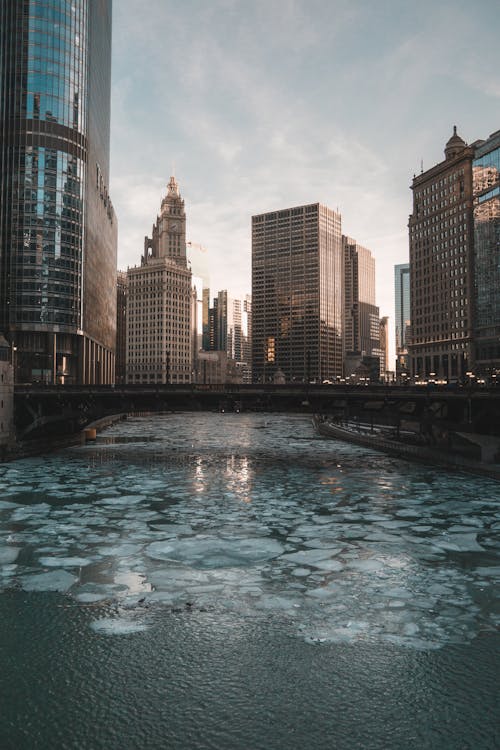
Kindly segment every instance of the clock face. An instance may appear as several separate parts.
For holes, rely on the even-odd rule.
[[[170,230],[173,231],[177,231],[179,227],[179,224],[176,222],[174,222],[170,224]]]

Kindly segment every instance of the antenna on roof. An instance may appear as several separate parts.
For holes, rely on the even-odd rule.
[[[424,170],[423,167],[423,157],[421,160],[421,174],[422,174]]]

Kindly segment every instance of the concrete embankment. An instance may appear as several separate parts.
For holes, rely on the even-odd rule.
[[[413,445],[396,440],[390,439],[376,432],[362,432],[354,425],[342,426],[314,417],[314,424],[318,433],[325,437],[353,443],[365,447],[381,451],[393,456],[410,460],[441,466],[448,469],[483,475],[500,480],[500,464],[489,464],[465,458],[450,451],[445,451],[435,447]]]
[[[5,447],[3,454],[0,458],[1,461],[11,461],[27,457],[41,455],[63,449],[68,447],[82,445],[89,440],[95,439],[96,435],[103,430],[112,425],[127,418],[127,414],[123,413],[109,415],[93,422],[87,425],[84,429],[74,433],[56,436],[46,436],[37,439],[21,441],[17,441],[13,440],[9,445]]]

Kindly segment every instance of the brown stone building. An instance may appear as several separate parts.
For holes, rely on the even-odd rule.
[[[414,377],[433,376],[454,379],[463,377],[470,367],[472,359],[473,242],[472,162],[475,148],[466,144],[457,134],[455,129],[445,148],[445,160],[415,177],[412,183],[413,197],[413,212],[409,218],[409,238],[411,299],[411,341],[409,347],[411,372]]]

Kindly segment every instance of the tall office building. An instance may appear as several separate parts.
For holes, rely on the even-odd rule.
[[[388,316],[383,316],[380,320],[380,340],[381,362],[380,370],[384,378],[388,377],[387,373],[390,371],[389,362],[389,320]]]
[[[16,380],[24,382],[71,383],[109,383],[114,381],[116,318],[116,257],[117,225],[108,190],[109,166],[111,43],[112,0],[2,0],[0,7],[0,329],[16,350]]]
[[[427,376],[431,373],[444,378],[461,378],[469,370],[472,360],[473,231],[472,186],[472,163],[475,148],[466,144],[457,134],[455,129],[445,148],[445,160],[412,179],[413,211],[409,218],[411,342],[409,348],[412,373],[416,376]]]
[[[189,241],[186,245],[187,261],[192,273],[193,303],[192,326],[193,359],[194,371],[198,369],[197,363],[198,353],[202,350],[209,350],[209,344],[210,271],[209,255],[205,247],[200,244]]]
[[[226,353],[229,361],[234,364],[237,373],[242,382],[251,382],[251,327],[252,323],[251,312],[251,298],[248,294],[242,299],[233,298],[228,294],[227,289],[219,292],[214,302],[214,348]]]
[[[473,368],[477,374],[496,375],[500,370],[500,183],[500,130],[490,136],[485,142],[477,142],[473,164],[474,224],[474,358]]]
[[[283,372],[287,381],[328,380],[342,374],[342,358],[343,310],[342,306],[343,264],[340,214],[318,203],[252,216],[252,359],[253,381],[268,382],[279,372]]]
[[[410,329],[410,263],[396,264],[394,270],[395,306],[395,333],[396,355],[396,377],[398,378],[404,373],[406,378],[409,372],[408,347],[408,340]]]
[[[381,356],[379,308],[375,305],[375,260],[368,249],[360,245],[350,237],[342,236],[344,256],[344,350],[346,355],[358,353],[360,357],[367,356]]]
[[[395,334],[396,352],[406,348],[408,331],[410,324],[410,263],[396,264],[394,270],[395,298]]]
[[[152,238],[146,237],[140,266],[128,269],[127,344],[127,383],[181,383],[190,382],[192,378],[192,330],[193,292],[191,284],[192,275],[186,259],[186,214],[177,181],[171,176],[167,189],[167,194],[162,200],[160,213],[152,230]]]
[[[117,271],[117,315],[116,338],[116,349],[115,384],[124,384],[126,381],[126,336],[127,310],[128,281],[126,272]]]

